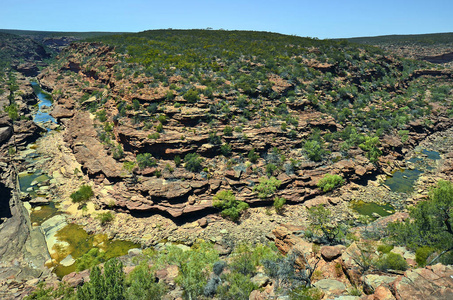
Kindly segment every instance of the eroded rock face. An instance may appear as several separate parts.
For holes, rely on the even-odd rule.
[[[72,148],[75,156],[79,163],[86,169],[88,174],[93,175],[102,174],[109,178],[114,178],[121,177],[121,172],[122,166],[106,152],[103,146],[96,137],[97,134],[93,126],[90,116],[87,112],[78,111],[70,121],[68,124],[68,130],[65,136]]]
[[[357,146],[351,147],[346,155],[338,145],[332,145],[332,153],[327,161],[315,162],[309,160],[300,145],[308,139],[314,127],[322,132],[337,132],[345,129],[332,116],[318,111],[310,101],[299,94],[293,101],[286,101],[282,113],[294,118],[294,124],[290,135],[280,121],[268,126],[261,126],[258,116],[252,116],[229,134],[224,133],[233,116],[239,116],[242,112],[234,103],[238,97],[235,93],[215,92],[209,98],[202,93],[194,104],[180,95],[172,94],[174,89],[143,73],[137,72],[131,77],[114,70],[123,67],[114,48],[99,44],[77,43],[66,48],[61,55],[65,57],[59,69],[48,69],[38,76],[41,85],[48,90],[65,91],[55,95],[55,103],[52,115],[67,127],[66,139],[83,170],[99,184],[105,179],[113,184],[110,200],[98,199],[100,206],[112,201],[122,210],[140,213],[164,212],[174,216],[183,216],[188,213],[212,210],[211,200],[218,190],[234,190],[237,199],[254,205],[271,204],[275,196],[284,197],[288,203],[305,203],[310,206],[326,203],[338,204],[340,200],[333,198],[315,198],[323,193],[317,186],[320,179],[328,173],[341,175],[348,182],[362,183],[380,173],[393,171],[396,161],[402,158],[405,151],[434,131],[453,125],[453,121],[441,114],[431,116],[431,128],[419,119],[408,124],[409,138],[404,144],[399,136],[387,135],[381,138],[379,149],[383,154],[375,164],[369,161],[366,151]],[[266,198],[259,198],[254,188],[259,182],[259,178],[267,175],[266,168],[270,163],[278,167],[274,174],[282,183],[276,193]],[[106,123],[113,124],[114,143],[124,149],[124,157],[117,160],[112,158],[112,148],[100,142],[97,133]],[[178,157],[182,159],[189,153],[197,153],[203,157],[202,172],[189,172],[184,169],[184,163],[176,166],[174,159]],[[149,153],[156,159],[157,165],[151,168],[123,170],[123,161],[134,162],[139,153]],[[292,83],[276,75],[270,75],[271,92],[283,95],[293,88]],[[322,72],[335,72],[335,65],[320,62],[313,59],[302,62]],[[274,101],[258,88],[256,92],[263,106],[268,106],[270,110],[277,109]],[[421,70],[412,74],[408,81],[421,76],[437,76],[448,77],[450,73]],[[102,106],[105,111],[105,121],[99,121],[94,116],[80,111]],[[372,80],[376,74],[372,70],[363,74],[355,74],[351,81]],[[254,148],[259,158],[255,164],[248,165],[247,155]],[[380,58],[388,64],[401,68],[398,60],[388,56]],[[179,76],[168,78],[168,83],[179,87],[184,79]],[[399,86],[388,86],[389,91],[400,91],[407,82],[398,82]],[[230,113],[224,116],[218,112],[227,101]],[[232,152],[222,157],[222,147],[227,143]],[[208,180],[220,183],[215,189],[204,185]],[[138,109],[123,108],[132,105],[138,105]],[[345,98],[353,100],[353,96],[346,93]],[[196,187],[194,182],[199,182],[202,187]],[[195,86],[201,89],[207,88],[201,85]],[[297,166],[291,165],[291,161],[296,162]],[[280,157],[285,157],[285,161],[280,161]],[[165,116],[162,121],[156,119]],[[214,115],[215,122],[210,122]],[[155,131],[160,126],[160,133]]]
[[[30,84],[27,80],[16,74],[19,88],[15,95],[15,102],[18,107],[18,113],[25,118],[13,121],[0,108],[0,219],[0,299],[22,298],[35,288],[38,281],[37,277],[49,277],[50,271],[43,265],[49,258],[44,238],[39,229],[31,227],[27,211],[24,207],[20,198],[20,190],[16,180],[16,172],[23,167],[21,159],[14,156],[15,151],[22,149],[29,143],[35,141],[43,130],[33,123],[28,106],[35,102]]]

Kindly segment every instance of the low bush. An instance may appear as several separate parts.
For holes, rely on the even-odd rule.
[[[283,211],[283,207],[286,202],[286,199],[282,197],[275,197],[273,205],[277,213],[281,213]]]
[[[203,161],[199,154],[195,153],[189,153],[184,157],[185,167],[188,171],[193,172],[198,172],[200,171],[202,167],[201,165]]]
[[[103,212],[105,213],[100,213],[96,218],[100,221],[101,225],[104,225],[111,222],[114,218],[114,217],[111,212]]]
[[[324,192],[327,192],[332,190],[336,187],[340,186],[344,184],[344,179],[339,175],[326,174],[317,184],[320,189]]]
[[[270,196],[275,193],[278,188],[281,184],[281,181],[276,179],[275,177],[265,178],[267,177],[261,177],[259,180],[260,183],[258,185],[254,187],[254,191],[258,191],[258,197],[262,199],[268,198]]]
[[[93,300],[116,299],[125,299],[124,293],[125,291],[125,277],[122,263],[116,259],[111,259],[105,263],[103,274],[98,266],[94,266],[90,273],[90,281],[85,283],[85,284],[77,289],[77,299],[82,300]]]
[[[238,220],[242,212],[242,211],[246,210],[249,206],[248,204],[242,201],[237,200],[232,192],[228,190],[224,190],[218,192],[213,198],[213,206],[217,208],[222,210],[221,213],[222,217],[230,219],[235,222]]]
[[[327,153],[322,144],[315,140],[311,140],[313,141],[306,141],[304,145],[304,149],[309,159],[313,161],[317,162],[322,160],[324,155]]]
[[[228,125],[224,128],[223,132],[225,136],[232,136],[232,134],[233,130],[231,126]]]
[[[251,163],[256,163],[259,158],[259,154],[256,153],[255,149],[252,149],[248,154],[248,159],[249,159]]]
[[[426,265],[428,257],[434,252],[434,248],[428,246],[424,246],[417,249],[416,252],[415,256],[417,264],[421,267],[423,267]]]
[[[80,272],[84,270],[89,269],[101,263],[105,262],[106,257],[105,252],[100,251],[99,248],[93,248],[76,260],[76,271]]]
[[[232,150],[232,148],[230,144],[226,143],[224,144],[220,147],[220,151],[223,156],[227,157],[231,156]]]
[[[407,270],[408,266],[407,262],[406,261],[400,254],[396,254],[396,253],[391,252],[387,254],[385,254],[378,259],[375,263],[376,267],[380,270],[382,271],[386,271],[390,269],[395,270],[399,270],[403,271]]]
[[[82,185],[77,191],[72,193],[70,196],[70,199],[71,197],[73,203],[78,203],[87,201],[92,197],[94,196],[94,193],[90,185]]]
[[[143,169],[147,167],[153,167],[157,165],[157,163],[150,153],[144,153],[142,154],[138,154],[136,158],[137,164],[140,169]]]

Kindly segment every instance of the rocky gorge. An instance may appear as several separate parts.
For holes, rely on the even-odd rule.
[[[292,247],[310,255],[310,264],[322,257],[314,285],[323,291],[325,299],[359,299],[348,295],[348,289],[363,285],[369,294],[360,299],[414,299],[447,299],[452,293],[451,266],[438,265],[411,270],[397,275],[369,274],[362,278],[352,270],[356,267],[347,255],[359,246],[355,244],[313,251],[314,244],[299,238],[298,234],[308,228],[307,208],[323,205],[330,209],[337,222],[356,222],[360,217],[352,204],[358,201],[392,205],[399,212],[389,217],[374,216],[373,222],[365,227],[380,230],[393,219],[407,217],[407,207],[427,198],[428,188],[441,179],[452,180],[453,161],[452,120],[447,111],[449,103],[432,101],[433,111],[426,119],[414,119],[406,125],[404,139],[392,132],[380,136],[379,151],[383,154],[373,162],[366,149],[357,146],[344,150],[334,143],[323,162],[310,160],[300,145],[312,135],[313,128],[325,133],[344,130],[345,126],[326,113],[319,111],[311,100],[299,94],[296,101],[286,103],[286,109],[298,122],[271,120],[272,125],[260,124],[260,118],[230,121],[231,115],[218,116],[217,121],[209,124],[203,121],[213,110],[212,103],[236,100],[237,96],[219,92],[210,98],[202,94],[194,105],[181,96],[169,97],[170,86],[153,85],[154,79],[143,75],[122,78],[116,74],[124,68],[113,47],[92,43],[76,43],[62,52],[59,61],[41,72],[37,79],[42,88],[53,95],[53,104],[50,113],[59,123],[52,125],[52,131],[41,137],[46,130],[33,123],[29,107],[37,102],[28,79],[17,75],[19,90],[23,92],[16,100],[24,118],[13,122],[5,114],[0,121],[2,164],[2,195],[13,194],[6,207],[0,228],[2,267],[1,297],[22,297],[31,291],[38,279],[56,284],[59,280],[44,265],[51,260],[48,230],[63,228],[66,222],[82,225],[88,233],[105,234],[109,239],[128,240],[147,248],[173,242],[191,246],[200,239],[211,241],[224,256],[231,252],[237,243],[251,241],[265,243],[271,239],[285,255]],[[411,169],[411,158],[426,159],[422,150],[437,151],[441,159],[431,161],[414,183],[414,192],[396,193],[385,185],[388,176],[402,168]],[[250,207],[237,223],[221,218],[213,204],[213,197],[221,190],[233,190],[238,200],[246,202]],[[48,227],[31,223],[22,201],[34,206],[33,201],[55,202],[67,221]],[[39,197],[27,196],[21,190],[16,175],[22,172],[41,170],[50,177]],[[281,183],[276,191],[260,198],[256,189],[263,177],[269,174],[267,167],[271,163],[279,168],[270,173]],[[327,194],[318,188],[318,182],[327,174],[340,175],[347,183]],[[71,194],[84,184],[91,186],[95,195],[85,206],[71,202]],[[203,158],[203,168],[194,172],[177,163],[177,159],[195,152]],[[449,82],[452,71],[433,72],[416,70],[410,78],[433,78]],[[271,90],[277,93],[287,93],[292,84],[274,75]],[[140,167],[136,164],[127,165],[143,153],[150,153],[155,160],[152,166]],[[274,296],[269,280],[263,283],[264,290],[255,292],[252,299],[265,299]],[[271,206],[275,197],[286,198],[284,211],[277,214]],[[63,279],[75,285],[82,284],[85,274],[72,273]],[[120,101],[141,107],[137,110],[128,109],[127,117],[118,117],[121,113]],[[310,65],[322,73],[335,67],[311,61]],[[259,98],[260,106],[276,108],[274,99]],[[98,216],[106,211],[115,216],[110,222],[102,223]],[[401,82],[387,88],[400,94],[408,82]],[[414,266],[414,254],[402,249],[396,249]],[[127,266],[133,267],[132,252],[122,258]],[[148,108],[157,117],[146,124]],[[259,155],[252,164],[248,155],[253,150]],[[168,80],[178,86],[183,78],[173,77]],[[38,160],[29,160],[31,152],[40,156]],[[224,144],[230,145],[229,153],[220,150]],[[239,114],[239,109],[231,105],[232,115]],[[388,63],[398,65],[397,59],[387,58]],[[415,293],[422,285],[427,292]],[[160,123],[163,129],[159,132],[156,128]],[[283,122],[289,127],[283,131]],[[123,155],[116,155],[119,148]]]

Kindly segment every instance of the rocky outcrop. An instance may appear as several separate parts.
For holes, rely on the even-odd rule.
[[[453,266],[439,264],[423,268],[411,269],[399,275],[393,273],[387,274],[376,271],[372,273],[362,273],[367,270],[360,264],[367,254],[364,249],[368,246],[354,242],[349,247],[339,246],[323,246],[320,250],[320,255],[323,260],[317,265],[317,271],[323,273],[322,279],[314,282],[314,286],[319,288],[331,299],[347,295],[348,286],[362,286],[365,293],[360,299],[395,299],[399,300],[408,299],[450,299],[453,295]],[[320,256],[313,251],[313,244],[305,241],[299,234],[303,228],[285,225],[274,229],[270,238],[273,239],[278,249],[285,255],[295,248],[308,259],[308,263],[313,263],[315,257]],[[372,260],[376,254],[371,252],[369,259]],[[396,254],[402,249],[395,248]]]
[[[396,280],[389,284],[389,285],[393,290],[394,295],[397,300],[410,299],[422,300],[424,299],[449,300],[453,295],[453,266],[449,265],[448,266],[437,264],[437,265],[406,271],[404,275],[398,276]]]
[[[426,56],[422,59],[432,63],[441,64],[449,63],[449,62],[453,61],[453,52],[449,52],[451,53],[445,53],[440,55],[430,56]]]
[[[107,153],[100,141],[96,138],[97,134],[95,130],[89,113],[80,111],[78,111],[67,125],[68,130],[65,136],[66,140],[70,145],[78,162],[82,165],[86,172],[92,176],[96,176],[100,175],[110,178],[117,178],[122,176],[122,166]]]

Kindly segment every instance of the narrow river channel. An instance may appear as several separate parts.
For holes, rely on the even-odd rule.
[[[47,174],[45,170],[37,169],[35,165],[41,158],[37,149],[39,143],[28,145],[27,149],[18,153],[24,160],[27,165],[26,171],[19,173],[18,177],[21,193],[28,194],[29,202],[24,203],[30,214],[30,220],[33,227],[39,227],[44,235],[51,258],[46,264],[50,269],[60,277],[80,269],[82,265],[82,260],[88,256],[96,256],[100,262],[119,256],[127,254],[129,249],[140,247],[140,245],[128,241],[116,240],[111,240],[104,234],[88,234],[81,225],[68,223],[68,215],[65,211],[61,211],[59,203],[61,199],[53,197],[51,189],[56,180]],[[43,91],[37,82],[33,82],[32,86],[39,100],[38,105],[38,110],[34,116],[34,122],[47,130],[46,135],[53,134],[53,130],[58,129],[57,121],[49,114],[52,104],[51,95]]]

